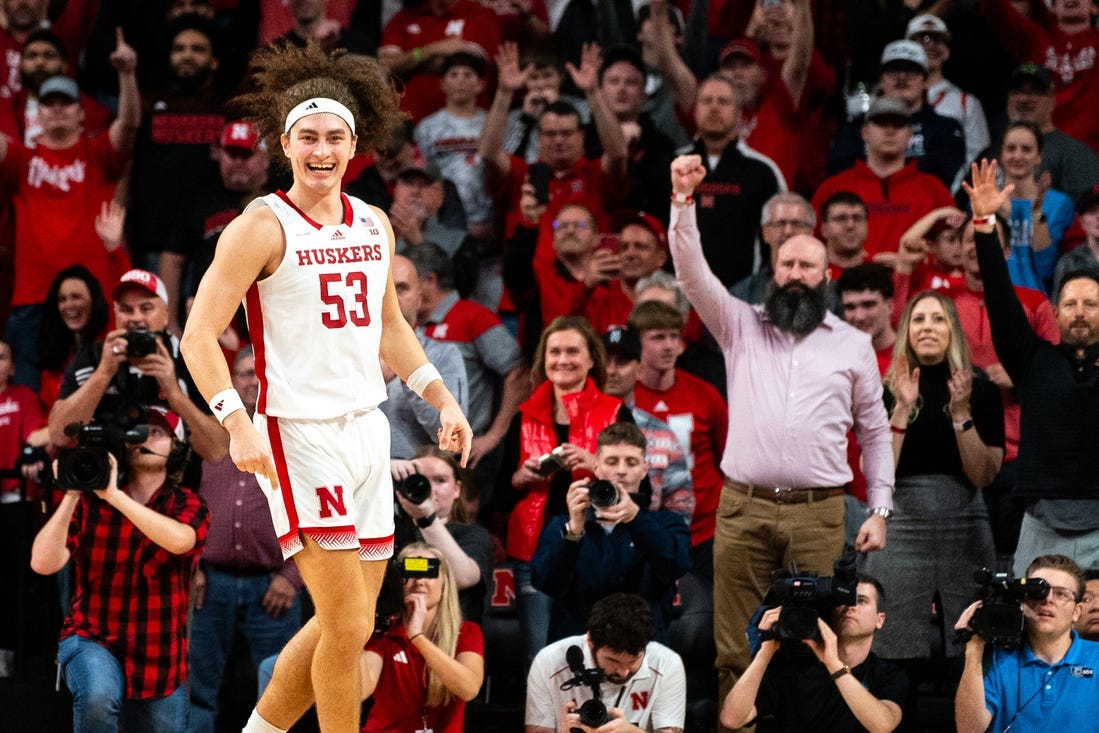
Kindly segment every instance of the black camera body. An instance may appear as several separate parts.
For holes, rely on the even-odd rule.
[[[432,488],[429,479],[420,473],[415,472],[395,482],[394,487],[399,494],[409,502],[414,505],[418,505],[422,503],[431,496]]]
[[[589,499],[593,508],[598,509],[607,509],[616,505],[619,500],[619,494],[617,489],[611,481],[600,479],[592,482],[588,487],[589,495]]]
[[[100,490],[107,487],[110,477],[109,453],[114,455],[118,464],[119,478],[117,483],[122,484],[124,475],[126,446],[143,443],[149,437],[147,424],[122,425],[112,422],[96,422],[87,424],[73,423],[65,427],[65,434],[77,441],[76,447],[62,449],[58,454],[57,476],[56,483],[63,490]]]
[[[781,640],[821,640],[818,618],[827,618],[833,608],[842,605],[856,605],[858,580],[855,565],[855,550],[849,545],[845,545],[843,554],[833,562],[833,577],[821,576],[815,573],[800,573],[777,569],[774,573],[770,596],[774,603],[781,606],[779,618],[772,630],[772,637]]]
[[[145,329],[138,329],[131,331],[126,331],[122,335],[126,342],[126,356],[129,358],[143,358],[157,352],[157,343],[160,337],[157,333],[151,332]]]
[[[968,630],[990,643],[1010,651],[1021,644],[1024,631],[1024,617],[1020,604],[1026,600],[1045,600],[1051,591],[1048,582],[1041,578],[1013,578],[1010,573],[994,573],[985,567],[974,572],[973,579],[979,586],[978,594],[982,604],[971,617]]]
[[[579,716],[580,723],[586,726],[595,728],[604,725],[609,719],[607,709],[601,698],[601,692],[600,687],[605,678],[605,674],[601,668],[585,668],[583,652],[579,646],[573,645],[566,649],[566,660],[574,676],[560,685],[563,692],[578,686],[588,686],[591,692],[592,698],[582,703],[576,711]],[[583,733],[579,728],[571,728],[569,733]]]

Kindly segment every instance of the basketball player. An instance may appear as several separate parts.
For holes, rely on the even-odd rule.
[[[257,199],[222,232],[212,264],[201,282],[181,345],[200,390],[229,434],[229,452],[239,469],[253,472],[269,492],[272,515],[285,558],[294,555],[317,612],[281,653],[273,677],[244,731],[271,733],[288,729],[316,699],[319,724],[324,733],[352,733],[359,728],[359,655],[373,628],[374,604],[393,545],[392,494],[389,467],[389,428],[377,405],[386,397],[379,356],[418,394],[440,411],[439,448],[469,454],[472,429],[401,314],[390,272],[395,238],[383,211],[341,193],[341,180],[352,155],[382,145],[399,120],[398,98],[386,72],[374,60],[326,52],[314,45],[262,49],[251,59],[256,90],[238,100],[294,176],[291,189]],[[260,386],[255,421],[249,422],[216,339],[244,299]]]

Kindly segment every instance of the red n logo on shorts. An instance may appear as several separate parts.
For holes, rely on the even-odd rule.
[[[642,691],[644,692],[631,693],[631,703],[633,711],[646,709],[648,703],[649,695],[649,691]]]
[[[346,516],[346,509],[343,494],[343,487],[339,485],[335,485],[331,490],[327,487],[317,487],[315,490],[318,497],[320,506],[319,513],[320,518],[327,518],[331,517],[334,510],[337,515],[342,516]]]

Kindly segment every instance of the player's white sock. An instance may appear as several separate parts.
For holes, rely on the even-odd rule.
[[[253,709],[250,718],[242,730],[242,733],[287,733],[286,729],[281,729],[266,721],[258,714],[257,710]]]

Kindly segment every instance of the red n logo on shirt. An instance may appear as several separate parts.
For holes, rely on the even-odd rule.
[[[636,711],[645,709],[648,703],[649,695],[649,691],[642,691],[644,692],[630,693],[632,709]]]
[[[490,603],[493,608],[510,608],[514,603],[516,595],[515,592],[515,582],[513,573],[510,568],[496,568],[493,572],[493,582],[494,580],[493,593]]]
[[[346,516],[346,510],[342,486],[336,485],[331,490],[327,487],[317,487],[315,490],[319,501],[320,507],[319,514],[320,518],[328,518],[332,516],[333,511],[340,516]]]

